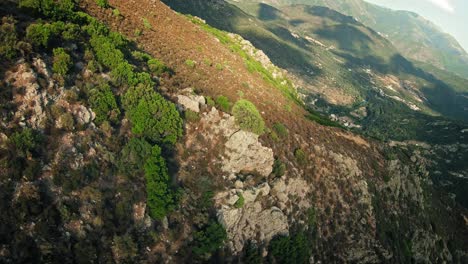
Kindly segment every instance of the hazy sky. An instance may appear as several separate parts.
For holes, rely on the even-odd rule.
[[[468,50],[468,0],[366,0],[366,1],[393,9],[402,10],[407,10],[415,12],[438,25],[442,30],[454,36],[467,52]]]

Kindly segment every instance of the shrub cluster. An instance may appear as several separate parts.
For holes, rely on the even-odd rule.
[[[15,27],[15,20],[11,17],[3,17],[0,26],[0,58],[3,57],[7,59],[11,59],[15,57],[17,53],[16,47],[17,39],[17,35]]]
[[[226,112],[230,112],[232,105],[232,104],[226,96],[218,96],[216,99],[216,104],[222,111]]]
[[[62,20],[66,18],[71,16],[74,12],[76,4],[74,0],[19,0],[19,6],[23,8],[28,8],[40,13],[47,17],[57,20]]]
[[[89,91],[89,102],[91,107],[96,115],[94,122],[99,125],[105,121],[109,121],[116,125],[119,122],[120,110],[117,105],[115,97],[110,87],[107,83],[101,83]]]
[[[194,245],[192,250],[195,256],[204,260],[208,259],[211,254],[217,250],[222,247],[223,244],[227,237],[227,234],[225,230],[222,225],[214,221],[212,221],[204,228],[200,231],[196,232],[193,237],[194,241]]]
[[[132,132],[137,135],[142,136],[153,142],[174,144],[178,138],[182,135],[182,120],[174,104],[164,99],[160,94],[156,93],[151,86],[142,84],[136,87],[132,87],[123,95],[123,105],[126,111],[126,115],[132,124]]]
[[[243,99],[237,101],[233,107],[232,112],[235,118],[237,123],[241,129],[260,135],[264,133],[265,129],[265,124],[259,112],[256,108],[254,104],[247,100]]]
[[[274,263],[295,263],[299,264],[304,263],[304,264],[308,263],[311,255],[311,249],[310,241],[304,232],[300,232],[292,236],[278,236],[271,240],[269,247],[269,256],[270,260],[274,260]]]
[[[104,8],[108,8],[109,6],[108,0],[96,0],[96,3],[99,7]]]
[[[71,66],[72,66],[72,60],[70,55],[62,48],[57,48],[53,50],[53,72],[62,76],[65,76],[68,72],[69,71]]]

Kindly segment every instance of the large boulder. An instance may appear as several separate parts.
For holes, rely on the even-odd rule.
[[[228,158],[223,165],[222,170],[228,173],[235,174],[244,171],[252,172],[255,171],[266,178],[272,171],[272,167],[274,162],[274,157],[272,149],[262,146],[258,139],[258,135],[245,131],[237,131],[229,137],[229,140],[225,143],[226,149],[226,154]]]

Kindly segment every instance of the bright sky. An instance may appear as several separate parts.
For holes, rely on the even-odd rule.
[[[367,0],[365,1],[393,9],[402,10],[407,10],[415,12],[438,25],[442,30],[454,36],[467,52],[468,50],[468,0]]]

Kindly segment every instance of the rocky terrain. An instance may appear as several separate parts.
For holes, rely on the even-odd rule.
[[[446,193],[435,189],[429,173],[432,163],[421,149],[410,145],[391,144],[367,138],[336,126],[327,126],[305,108],[287,72],[274,65],[266,55],[240,36],[212,28],[198,18],[182,16],[161,2],[152,0],[132,1],[111,0],[105,5],[101,1],[83,0],[69,10],[62,0],[57,8],[67,14],[74,39],[70,39],[59,22],[60,15],[30,8],[18,8],[15,2],[0,2],[0,16],[15,18],[2,20],[2,41],[6,42],[6,33],[15,32],[14,57],[2,56],[0,112],[0,211],[0,263],[101,263],[198,263],[211,262],[264,263],[465,263],[468,257],[465,246],[468,241],[467,210]],[[47,23],[63,30],[46,48],[34,42],[31,25]],[[109,48],[121,61],[117,68],[102,55],[102,47]],[[61,74],[59,59],[65,57],[59,48],[63,48],[71,61],[65,74]],[[98,38],[105,44],[95,46]],[[249,106],[240,109],[241,101]]]

